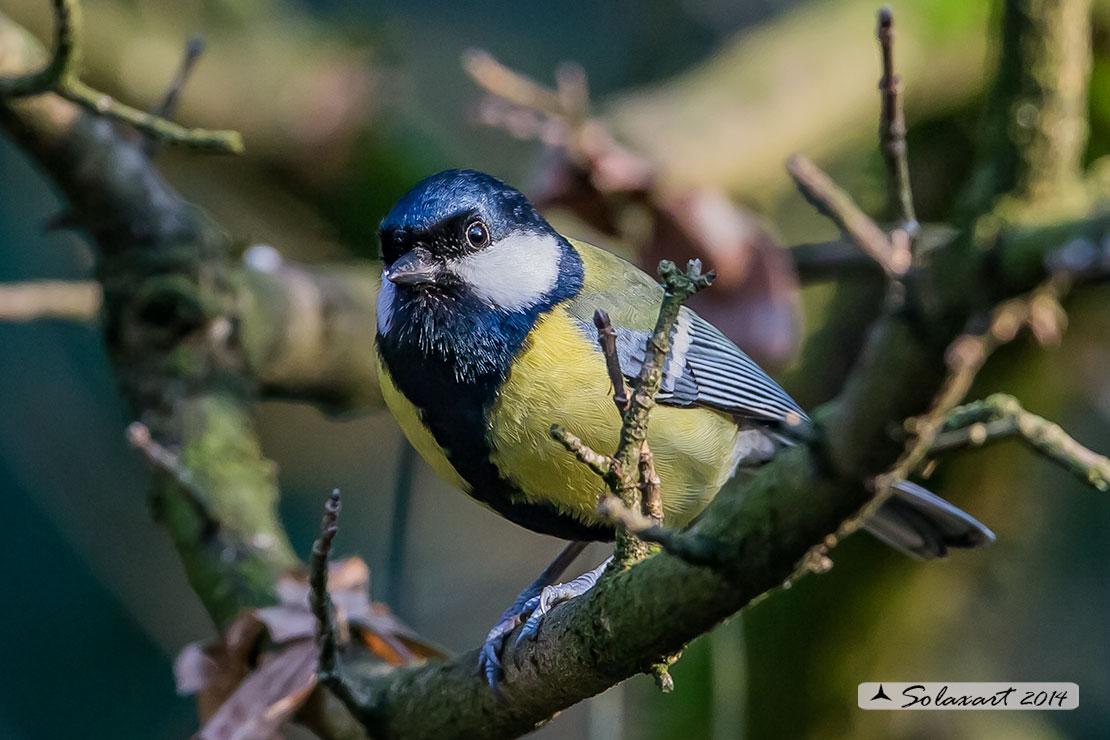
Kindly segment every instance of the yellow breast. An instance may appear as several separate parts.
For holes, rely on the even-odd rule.
[[[595,450],[611,455],[617,448],[621,420],[611,398],[611,390],[602,355],[595,342],[560,305],[539,320],[524,351],[517,358],[490,414],[488,436],[492,460],[503,477],[513,482],[527,500],[552,502],[562,511],[588,523],[597,521],[595,510],[604,486],[600,479],[549,436],[551,424],[561,424]],[[666,523],[680,527],[700,512],[732,472],[739,429],[728,416],[708,409],[658,406],[653,410],[648,434],[660,480]]]

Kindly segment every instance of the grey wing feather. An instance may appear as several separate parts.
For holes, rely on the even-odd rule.
[[[692,311],[683,307],[672,338],[672,348],[664,366],[662,389],[657,398],[663,404],[677,406],[708,406],[749,419],[780,422],[808,421],[808,417],[793,399],[753,361],[722,333]],[[615,326],[617,333],[617,349],[625,375],[635,377],[644,362],[648,333]]]

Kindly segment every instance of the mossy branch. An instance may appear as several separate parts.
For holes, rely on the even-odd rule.
[[[80,32],[81,10],[78,0],[53,0],[55,23],[54,49],[51,58],[41,70],[11,77],[0,77],[0,97],[18,98],[53,93],[95,114],[126,123],[153,140],[164,143],[185,145],[200,150],[236,153],[243,152],[243,142],[238,132],[184,127],[161,116],[146,112],[120,102],[80,81]]]
[[[995,440],[1016,437],[1087,484],[1103,492],[1110,491],[1110,459],[1087,448],[1065,432],[1059,425],[1024,409],[1017,399],[1007,394],[993,394],[985,399],[954,408],[946,418],[941,432],[937,434],[929,451],[932,456],[964,447],[978,447]]]

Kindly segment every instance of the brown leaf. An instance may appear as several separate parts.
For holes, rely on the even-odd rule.
[[[369,569],[361,558],[353,557],[329,564],[329,591],[335,608],[338,637],[341,644],[349,643],[352,631],[358,632],[357,638],[375,654],[393,665],[403,665],[418,659],[445,656],[443,651],[421,639],[414,631],[391,614],[385,605],[371,603],[369,595]],[[308,607],[309,587],[306,574],[282,578],[278,584],[279,605],[257,610],[256,615],[266,626],[273,640],[280,643],[296,639],[313,637],[315,633],[315,620]]]
[[[231,624],[222,640],[187,645],[179,655],[174,665],[174,674],[178,692],[182,694],[196,694],[199,714],[202,721],[211,717],[250,672],[250,664],[258,639],[263,634],[263,625],[252,613],[245,613]]]
[[[270,740],[301,706],[316,686],[316,649],[313,640],[303,640],[291,644],[278,653],[264,658],[260,666],[247,677],[194,737],[198,740]]]
[[[301,573],[284,577],[277,583],[278,605],[247,612],[232,624],[222,640],[188,645],[175,661],[175,675],[179,692],[196,694],[200,716],[207,723],[197,737],[201,740],[269,740],[310,696],[316,681],[315,619],[309,608],[307,574]],[[369,596],[369,569],[360,558],[352,558],[329,565],[329,592],[335,605],[339,644],[356,642],[390,665],[399,666],[431,657],[443,657],[445,652],[425,642],[410,628],[393,616],[385,605],[371,603]],[[279,649],[256,659],[260,637],[266,634]]]

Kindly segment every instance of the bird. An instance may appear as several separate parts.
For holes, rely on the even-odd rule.
[[[521,192],[493,176],[473,170],[452,169],[424,178],[399,199],[379,226],[383,272],[377,304],[376,356],[383,398],[414,448],[442,478],[506,519],[528,529],[569,541],[560,554],[502,615],[483,645],[478,663],[495,692],[502,674],[501,653],[510,631],[524,621],[522,634],[534,637],[544,614],[559,602],[577,596],[593,585],[605,564],[563,585],[555,582],[589,542],[613,540],[614,525],[597,511],[604,484],[549,434],[556,423],[597,451],[617,449],[621,421],[592,318],[599,308],[609,315],[622,372],[631,379],[638,375],[663,294],[662,286],[633,264],[599,247],[562,235],[545,220]],[[680,528],[692,522],[736,471],[764,463],[781,447],[802,440],[809,416],[779,385],[724,334],[687,307],[681,307],[647,434],[659,479],[665,526]],[[917,559],[943,557],[949,548],[975,547],[994,541],[993,533],[973,517],[910,481],[900,481],[890,499],[865,526],[881,540]]]

